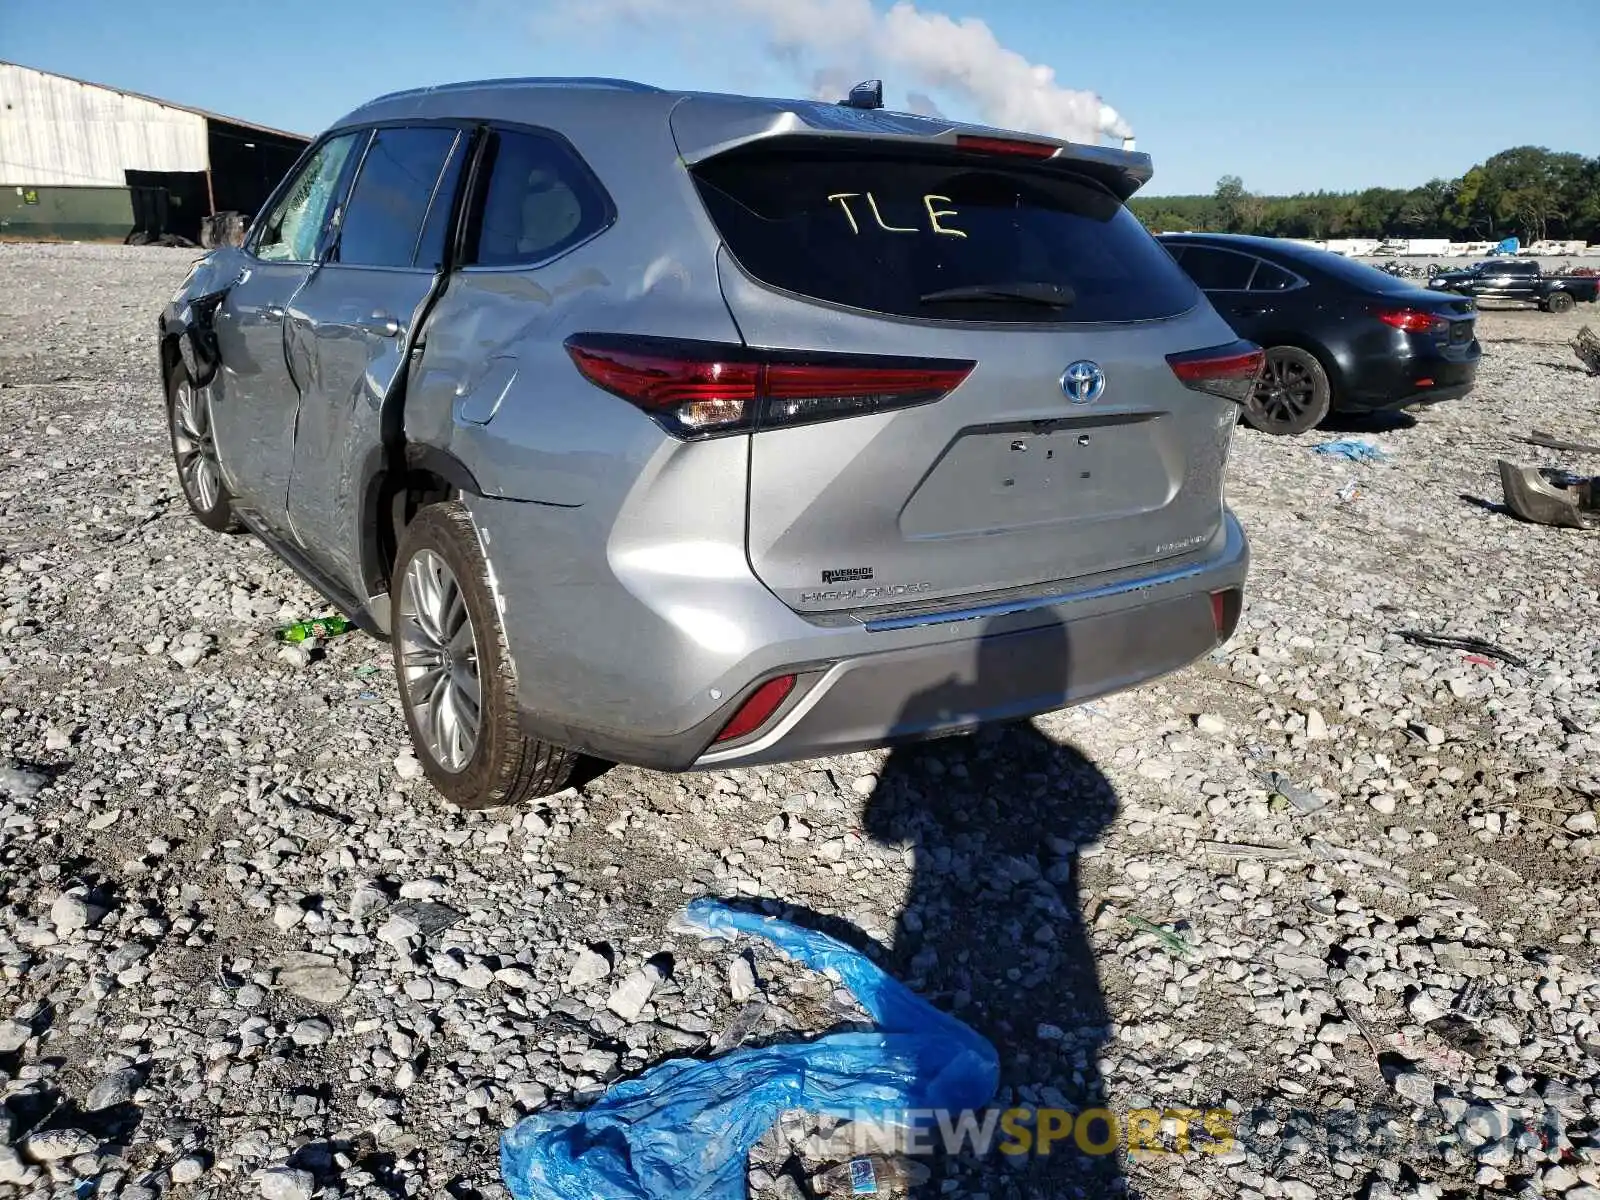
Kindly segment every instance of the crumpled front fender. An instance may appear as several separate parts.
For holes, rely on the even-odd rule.
[[[219,249],[196,262],[174,296],[163,309],[158,321],[161,337],[174,339],[179,356],[192,381],[199,387],[209,383],[221,363],[214,327],[215,316],[224,298],[241,276],[243,268],[238,251],[229,247]]]

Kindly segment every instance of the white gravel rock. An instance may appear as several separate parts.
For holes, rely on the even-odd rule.
[[[1478,312],[1485,353],[1473,397],[1379,424],[1390,462],[1366,468],[1309,453],[1331,430],[1286,439],[1234,434],[1227,495],[1252,539],[1247,603],[1234,639],[1198,664],[1145,687],[1010,728],[882,753],[672,776],[617,766],[517,812],[460,813],[438,802],[408,744],[386,649],[359,634],[283,648],[271,632],[328,606],[252,538],[217,538],[190,519],[172,470],[150,328],[193,256],[157,247],[0,245],[0,817],[0,1144],[0,1190],[53,1196],[82,1178],[121,1200],[245,1195],[280,1186],[284,1195],[496,1197],[498,1134],[525,1111],[584,1108],[612,1082],[670,1058],[853,1027],[863,1014],[832,981],[751,944],[672,933],[671,913],[689,897],[714,896],[855,928],[891,973],[992,1037],[1002,1058],[1001,1106],[1241,1107],[1228,1155],[1010,1163],[998,1155],[941,1163],[930,1193],[1017,1200],[1036,1195],[1198,1196],[1411,1200],[1532,1188],[1597,1200],[1595,1059],[1600,1056],[1600,829],[1600,652],[1593,536],[1523,525],[1460,497],[1498,500],[1497,457],[1570,467],[1583,460],[1509,441],[1535,426],[1600,443],[1594,391],[1563,344],[1592,313]],[[27,1160],[30,1120],[131,1070],[141,1119],[46,1169]],[[1395,1137],[1330,1153],[1328,1112],[1391,1116]],[[1488,639],[1528,664],[1404,640],[1402,629]],[[820,1129],[803,1120],[758,1167],[781,1195],[786,1161]],[[1373,1090],[1395,1054],[1407,1062],[1386,1105]],[[1464,1129],[1479,1108],[1513,1123]]]
[[[607,977],[611,972],[613,965],[609,946],[597,945],[582,948],[574,960],[566,978],[566,986],[570,991],[586,987]]]
[[[262,1200],[311,1200],[315,1187],[315,1177],[306,1170],[279,1167],[262,1170],[253,1177],[259,1189]]]

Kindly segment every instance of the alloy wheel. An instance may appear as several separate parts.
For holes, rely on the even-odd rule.
[[[222,492],[222,482],[209,420],[207,397],[184,378],[174,386],[172,416],[174,445],[182,488],[196,509],[208,513],[216,508]]]
[[[1286,427],[1292,425],[1311,409],[1315,396],[1315,381],[1309,368],[1299,361],[1269,354],[1254,395],[1254,405],[1268,424]]]
[[[458,578],[440,555],[426,548],[418,550],[408,563],[400,591],[398,634],[400,641],[402,694],[430,754],[443,770],[454,773],[464,770],[472,758],[480,736],[482,696],[478,648],[472,622]]]

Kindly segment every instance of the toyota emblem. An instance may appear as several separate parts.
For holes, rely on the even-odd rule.
[[[1095,363],[1088,360],[1080,360],[1072,363],[1065,369],[1060,381],[1062,390],[1067,399],[1074,404],[1086,404],[1098,399],[1105,389],[1106,381],[1104,371]]]

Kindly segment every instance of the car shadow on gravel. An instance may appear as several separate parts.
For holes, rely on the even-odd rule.
[[[1318,432],[1333,434],[1377,434],[1398,432],[1415,428],[1419,422],[1416,413],[1404,410],[1381,410],[1370,412],[1332,412],[1317,427]]]
[[[919,743],[893,750],[865,807],[865,832],[883,844],[913,847],[913,876],[887,965],[899,978],[988,1037],[1000,1052],[1001,1088],[994,1107],[1036,1107],[1083,1113],[1108,1103],[1097,1065],[1110,1020],[1080,903],[1078,848],[1099,841],[1117,813],[1117,795],[1105,775],[1078,751],[1054,742],[1028,722],[986,727],[973,735]],[[1123,1194],[1126,1187],[1117,1153],[1084,1153],[1070,1136],[1055,1142],[1049,1155],[963,1154],[937,1158],[934,1178],[921,1192],[936,1197],[954,1182],[957,1195],[987,1194],[992,1200]],[[996,672],[1019,671],[1018,645],[1031,663],[1060,663],[1059,672],[1045,672],[1058,704],[1066,696],[1071,664],[1067,630],[1058,624],[1010,635],[993,623],[984,631],[971,682],[953,678],[910,700],[906,713],[940,712],[957,721],[981,706]],[[1087,1143],[1104,1148],[1111,1133],[1104,1121],[1091,1120]]]

